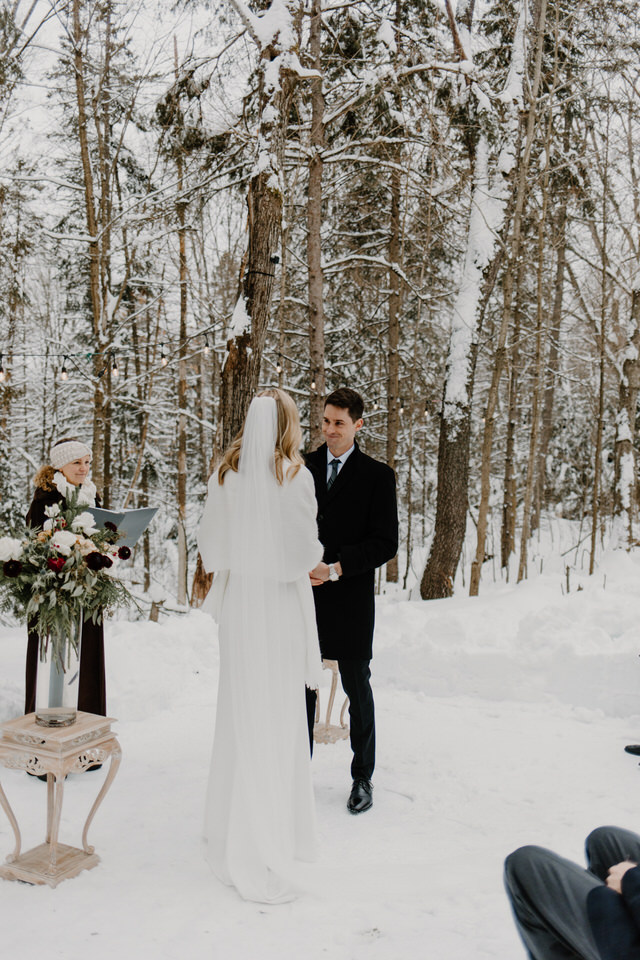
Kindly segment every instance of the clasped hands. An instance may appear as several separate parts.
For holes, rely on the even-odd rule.
[[[309,574],[312,586],[319,586],[326,582],[330,579],[329,574],[329,565],[321,561],[316,566]],[[342,576],[342,570],[340,562],[336,561],[333,565],[339,576]]]
[[[637,866],[637,864],[631,861],[623,861],[612,866],[609,870],[606,881],[606,885],[611,889],[619,894],[622,894],[622,881],[623,877],[627,871]]]

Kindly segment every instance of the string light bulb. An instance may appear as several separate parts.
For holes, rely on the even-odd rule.
[[[316,384],[315,380],[312,380],[311,383],[311,389],[314,390],[316,389]]]
[[[207,334],[204,335],[205,339],[205,344],[203,350],[204,356],[208,356],[210,351],[209,343]]]
[[[160,359],[162,367],[166,367],[168,360],[165,353],[164,348],[164,343],[162,343],[161,346],[161,355]]]
[[[276,364],[276,372],[281,375],[283,369],[279,358]]]
[[[377,399],[376,399],[373,404],[373,410],[376,411],[378,410],[379,406]]]
[[[113,360],[112,371],[112,376],[116,379],[119,375],[119,369],[118,367],[116,358],[114,356]]]
[[[63,360],[63,363],[62,368],[60,374],[60,379],[65,382],[68,378],[68,373],[66,368],[66,364],[67,358],[66,355]]]
[[[400,398],[399,405],[399,413],[402,415],[404,412],[404,402],[402,398]]]
[[[4,382],[6,378],[6,376],[3,364],[3,355],[0,351],[0,382]]]

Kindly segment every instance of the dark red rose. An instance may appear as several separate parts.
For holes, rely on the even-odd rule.
[[[103,555],[96,551],[89,553],[86,557],[86,563],[89,569],[94,572],[97,572],[102,569],[103,565]]]
[[[52,557],[47,559],[47,564],[50,569],[55,572],[60,572],[64,566],[66,561],[64,557]]]
[[[128,560],[131,556],[131,550],[128,546],[124,545],[119,548],[117,552],[118,556],[121,560]]]
[[[106,521],[104,525],[104,528],[112,532],[117,532],[117,525],[110,521]]]
[[[10,560],[3,563],[3,574],[8,577],[15,577],[19,575],[22,570],[23,566],[21,562],[16,560]]]
[[[111,558],[106,555],[102,555],[102,567],[105,568],[110,568],[113,564],[113,562]]]

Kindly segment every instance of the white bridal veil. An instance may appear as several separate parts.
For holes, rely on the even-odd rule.
[[[274,457],[277,432],[277,407],[272,397],[257,397],[251,402],[245,424],[238,472],[228,471],[221,487],[215,470],[209,481],[209,493],[198,533],[198,544],[205,569],[216,572],[215,582],[202,608],[219,620],[230,577],[235,579],[234,591],[239,608],[234,626],[252,646],[256,658],[265,654],[265,624],[269,621],[269,634],[286,614],[289,605],[277,602],[283,584],[295,583],[304,623],[301,640],[305,653],[305,679],[309,686],[316,686],[320,676],[320,660],[311,589],[306,575],[322,557],[322,547],[317,539],[316,506],[312,477],[303,466],[290,481],[286,475],[282,485],[276,481]]]

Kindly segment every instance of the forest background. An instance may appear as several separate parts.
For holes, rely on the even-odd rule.
[[[0,525],[10,533],[31,501],[33,476],[56,438],[75,435],[92,443],[94,479],[107,507],[161,506],[134,559],[140,589],[159,598],[163,589],[181,605],[200,603],[209,583],[198,562],[195,534],[212,466],[239,427],[255,389],[275,385],[288,389],[299,405],[308,449],[318,446],[324,393],[346,384],[360,391],[367,406],[362,448],[396,468],[398,480],[402,549],[379,580],[418,590],[423,599],[450,596],[455,586],[478,594],[483,576],[524,579],[532,566],[531,538],[551,514],[575,521],[575,541],[565,560],[568,589],[572,564],[594,570],[604,543],[636,544],[640,306],[640,12],[635,0],[463,0],[242,1],[3,0],[0,12]]]

